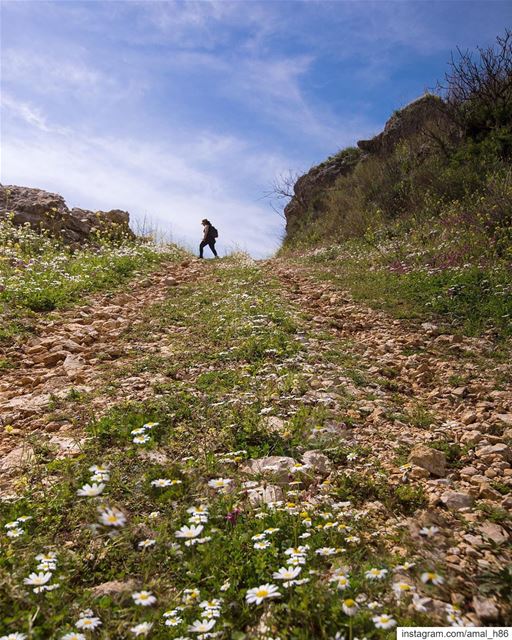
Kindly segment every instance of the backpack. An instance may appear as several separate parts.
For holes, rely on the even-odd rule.
[[[210,225],[210,231],[211,237],[216,238],[218,238],[218,230],[212,225]]]

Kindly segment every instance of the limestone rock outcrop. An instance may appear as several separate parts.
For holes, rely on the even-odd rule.
[[[430,129],[441,130],[454,135],[453,126],[447,112],[447,107],[443,100],[435,95],[427,93],[394,113],[386,123],[383,131],[371,139],[357,141],[357,148],[348,148],[329,158],[324,162],[312,168],[298,179],[294,186],[294,194],[284,210],[286,221],[286,230],[287,238],[292,237],[303,225],[307,227],[310,222],[324,213],[326,199],[330,190],[335,189],[338,178],[350,174],[359,163],[373,157],[384,160],[391,155],[399,143],[425,134]],[[427,150],[424,144],[420,144],[419,149]]]
[[[129,213],[121,210],[99,211],[95,212],[78,208],[69,209],[63,197],[59,194],[51,193],[41,189],[10,185],[0,185],[0,218],[10,215],[14,224],[21,226],[28,223],[33,229],[39,232],[43,230],[71,245],[78,245],[84,242],[94,242],[98,234],[109,237],[134,236],[129,226]]]
[[[400,142],[424,131],[430,123],[442,124],[450,126],[446,113],[446,105],[438,96],[427,93],[393,114],[386,123],[383,131],[371,139],[358,141],[357,145],[362,151],[372,154],[390,154]]]

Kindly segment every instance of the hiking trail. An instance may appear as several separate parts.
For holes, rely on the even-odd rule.
[[[483,625],[510,622],[506,568],[511,565],[512,397],[509,361],[497,359],[491,340],[444,333],[434,322],[399,320],[354,301],[337,283],[323,278],[307,266],[281,258],[260,262],[238,257],[212,261],[186,260],[167,264],[121,291],[90,296],[85,304],[41,318],[33,336],[3,352],[17,367],[0,373],[0,492],[16,517],[18,501],[34,516],[26,552],[55,548],[69,551],[59,596],[76,618],[77,584],[81,606],[100,611],[106,637],[126,637],[128,625],[149,623],[156,638],[174,628],[161,620],[164,608],[196,606],[185,598],[184,586],[201,589],[201,597],[228,599],[239,588],[241,594],[213,631],[227,638],[329,638],[357,614],[362,615],[358,635],[374,632],[373,617],[386,614],[401,625],[431,622]],[[247,588],[280,581],[272,575],[284,561],[276,555],[301,544],[310,546],[292,566],[308,568],[274,599],[261,617],[243,602]],[[176,532],[188,508],[206,503],[215,526],[202,543],[183,546]],[[112,478],[101,498],[75,498],[87,467],[106,463]],[[128,522],[116,539],[88,528],[99,505],[119,508]],[[55,637],[62,624],[57,600],[47,594],[44,619],[35,618],[36,638]],[[23,620],[24,596],[15,589],[29,569],[25,559],[1,594],[10,601],[13,621]],[[130,591],[145,589],[157,595],[152,607],[134,607]],[[304,577],[338,593],[338,604],[300,584]],[[267,518],[279,534],[262,534],[262,551],[249,538]],[[176,633],[192,632],[196,611],[187,622],[176,623]],[[362,575],[378,564],[387,570],[375,580]],[[154,481],[174,477],[176,485],[160,491]],[[345,591],[339,576],[353,576],[357,586]],[[282,605],[295,588],[303,604]],[[141,539],[152,541],[153,550],[136,548]],[[132,433],[138,429],[143,441],[137,444]],[[195,513],[197,526],[210,525]],[[276,549],[265,561],[266,547]]]

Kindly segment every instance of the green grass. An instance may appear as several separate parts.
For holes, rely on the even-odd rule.
[[[10,342],[18,335],[29,332],[41,313],[47,313],[82,300],[84,295],[98,290],[117,290],[128,278],[141,277],[165,260],[178,260],[186,254],[174,245],[163,249],[147,243],[134,240],[101,241],[97,244],[74,250],[64,246],[57,240],[45,235],[39,235],[28,227],[15,227],[8,218],[3,218],[0,223],[0,341]]]
[[[16,366],[12,361],[5,358],[0,358],[0,372],[8,370],[14,368]]]
[[[359,240],[353,240],[345,245],[325,250],[306,258],[317,278],[334,281],[344,289],[348,289],[356,301],[366,303],[375,308],[383,310],[398,318],[435,321],[450,332],[460,330],[469,335],[478,335],[488,330],[493,330],[497,337],[506,338],[512,333],[512,297],[510,287],[510,271],[505,263],[496,263],[489,267],[473,265],[436,272],[431,272],[420,265],[412,266],[409,272],[400,273],[392,271],[389,266],[393,259],[392,255],[385,258],[381,254]],[[412,245],[409,251],[415,251]]]

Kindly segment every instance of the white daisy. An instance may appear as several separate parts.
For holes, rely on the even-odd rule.
[[[133,627],[130,628],[130,631],[136,636],[148,635],[147,634],[151,629],[153,625],[153,623],[149,622],[144,622],[138,624]]]
[[[187,513],[189,513],[193,515],[208,515],[208,511],[209,511],[208,507],[205,505],[198,505],[200,506],[191,507],[187,509]]]
[[[171,486],[172,483],[170,479],[161,479],[163,478],[152,480],[150,484],[155,487],[162,488],[166,487]]]
[[[57,557],[57,556],[56,552],[49,552],[47,553],[39,554],[34,558],[37,560],[43,562],[55,562]]]
[[[93,473],[109,473],[110,469],[110,465],[93,465],[89,467],[89,471]]]
[[[291,473],[295,473],[303,471],[309,469],[309,465],[300,463],[294,463],[290,468]]]
[[[89,617],[93,617],[94,615],[92,609],[85,609],[78,614],[79,616],[79,618]]]
[[[434,572],[425,572],[421,574],[421,581],[426,584],[427,583],[431,583],[435,585],[440,585],[444,583],[444,579],[441,575]]]
[[[189,523],[195,524],[199,524],[208,522],[208,516],[204,515],[191,515],[188,520]]]
[[[347,616],[352,616],[356,614],[358,609],[358,604],[352,599],[351,598],[343,600],[342,607],[343,610]]]
[[[76,632],[72,632],[68,633],[61,637],[61,640],[86,640],[86,636],[83,634]]]
[[[136,604],[142,606],[150,606],[156,602],[156,598],[151,592],[146,590],[143,590],[139,592],[135,592],[132,594],[132,598]]]
[[[78,629],[85,630],[93,630],[102,625],[101,620],[97,617],[82,617],[74,624]]]
[[[211,619],[207,620],[203,619],[204,620],[197,620],[193,622],[193,624],[188,627],[188,630],[195,633],[205,633],[209,631],[214,627],[216,623],[216,619]]]
[[[393,583],[392,588],[398,599],[403,595],[404,595],[413,591],[414,591],[414,587],[411,585],[407,583],[403,582],[397,582]]]
[[[34,573],[34,572],[29,575],[29,577],[24,579],[24,584],[36,586],[44,585],[52,578],[52,574],[49,572],[44,572]]]
[[[110,479],[110,474],[108,473],[96,473],[92,475],[91,476],[90,481],[93,482],[99,483],[106,482]]]
[[[433,599],[427,597],[423,597],[417,594],[413,594],[412,601],[412,605],[415,611],[423,613],[428,612]]]
[[[259,541],[254,543],[253,547],[258,550],[263,550],[269,547],[270,547],[271,543],[269,541],[265,540],[261,541]]]
[[[291,567],[281,567],[278,571],[274,572],[272,576],[274,579],[283,580],[293,580],[299,575],[302,570],[302,567],[289,568]]]
[[[378,580],[382,579],[386,576],[388,572],[387,569],[383,569],[373,568],[365,572],[365,577],[370,580]]]
[[[199,603],[199,607],[203,609],[218,609],[220,608],[222,603],[220,599],[213,599],[211,600],[206,600]]]
[[[324,547],[322,548],[316,549],[315,553],[318,555],[323,556],[328,556],[333,555],[337,553],[337,549],[328,547]]]
[[[209,481],[208,480],[208,485],[212,488],[221,490],[225,490],[230,486],[233,481],[232,479],[218,478],[217,479],[213,479]]]
[[[258,533],[260,534],[256,534],[251,537],[251,540],[256,541],[265,540],[266,536],[266,534],[264,533]]]
[[[246,596],[246,601],[250,604],[254,603],[258,605],[266,599],[271,598],[280,597],[281,595],[279,591],[277,586],[272,584],[264,584],[254,588],[248,590]]]
[[[204,528],[204,525],[190,526],[183,525],[179,530],[175,532],[175,536],[179,538],[193,539],[200,535]]]
[[[106,508],[100,512],[100,522],[106,526],[120,527],[126,523],[126,516],[119,509],[115,508]]]
[[[350,585],[350,583],[348,577],[344,575],[339,575],[330,580],[335,583],[338,589],[343,590],[347,589]]]
[[[420,529],[419,534],[426,537],[432,537],[436,535],[439,531],[439,528],[435,526],[432,526],[428,527],[424,527]]]
[[[91,484],[84,484],[81,489],[77,489],[77,495],[81,496],[90,497],[94,497],[100,495],[106,486],[103,482],[98,484],[95,482]]]
[[[385,629],[385,630],[393,628],[397,624],[395,620],[390,616],[386,614],[382,614],[374,617],[372,619],[377,629],[378,628]]]
[[[297,547],[293,548],[289,548],[284,551],[285,555],[296,556],[301,556],[306,554],[309,549],[309,545],[304,545]]]
[[[156,540],[152,539],[146,539],[139,542],[138,541],[138,546],[141,550],[142,549],[148,548],[156,544]]]

